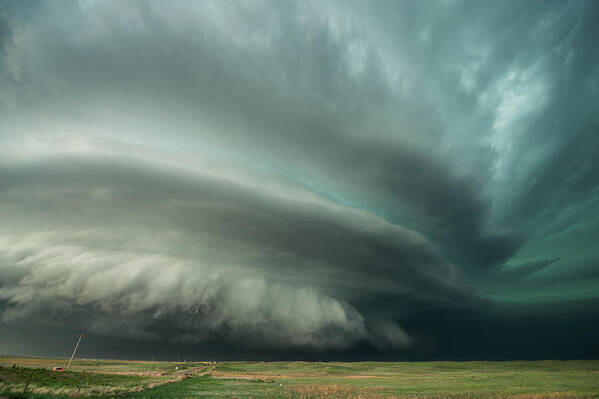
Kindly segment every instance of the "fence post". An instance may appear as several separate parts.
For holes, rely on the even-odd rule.
[[[85,379],[85,370],[83,373],[82,379],[77,391],[77,394],[79,394],[80,390],[82,387],[84,383]]]
[[[24,389],[23,394],[25,394],[32,380],[33,376],[35,372],[35,370],[33,370]]]

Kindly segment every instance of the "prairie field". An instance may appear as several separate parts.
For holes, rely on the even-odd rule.
[[[69,370],[62,373],[52,372],[52,366],[67,367],[64,359],[5,357],[0,359],[0,398],[35,398],[44,399],[68,397],[108,398],[297,398],[495,398],[535,399],[548,398],[599,398],[599,360],[571,361],[547,360],[543,361],[475,362],[185,362],[158,362],[80,359],[74,360]]]

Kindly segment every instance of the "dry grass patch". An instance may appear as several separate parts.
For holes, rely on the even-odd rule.
[[[358,399],[369,398],[381,398],[388,397],[383,394],[383,388],[362,388],[349,385],[339,384],[308,384],[288,387],[284,388],[282,397],[298,399],[304,399],[337,398]]]
[[[400,399],[588,399],[599,398],[599,395],[578,394],[571,392],[555,392],[551,393],[537,393],[515,394],[495,394],[491,395],[479,394],[445,394],[431,395],[391,396],[387,398]]]

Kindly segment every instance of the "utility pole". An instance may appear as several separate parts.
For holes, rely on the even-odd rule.
[[[84,335],[83,334],[79,334],[78,336],[78,340],[71,357],[67,366],[66,370],[69,370],[69,368],[74,357],[77,349]]]

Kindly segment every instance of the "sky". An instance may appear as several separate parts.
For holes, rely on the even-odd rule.
[[[1,0],[0,15],[0,354],[67,356],[78,332],[86,333],[80,354],[90,357],[138,358],[379,360],[598,358],[599,348],[599,2],[591,0],[421,1],[159,1],[93,0],[41,2]]]

